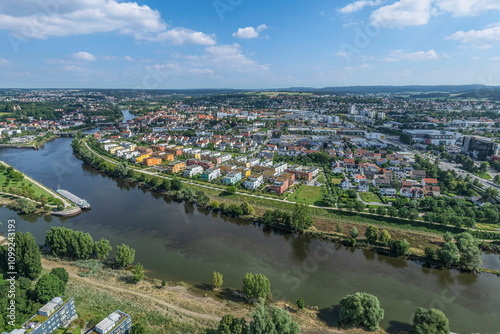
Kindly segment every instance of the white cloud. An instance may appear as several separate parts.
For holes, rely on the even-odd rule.
[[[123,59],[123,60],[128,61],[134,61],[134,59],[133,58],[129,56],[125,56]]]
[[[338,9],[338,13],[339,12],[343,14],[350,14],[358,11],[368,6],[377,6],[383,3],[383,0],[372,0],[374,1],[366,0],[358,0],[342,8]]]
[[[500,10],[500,1],[496,0],[436,0],[435,4],[441,11],[453,13],[451,14],[455,17],[466,16],[476,16],[487,11]]]
[[[152,37],[141,37],[141,38],[152,41],[167,42],[177,45],[189,44],[208,45],[215,45],[216,43],[214,36],[205,34],[204,33],[185,28],[174,28],[161,33],[156,36]]]
[[[434,60],[442,58],[450,58],[446,53],[439,54],[434,50],[425,51],[421,51],[410,53],[406,53],[400,50],[397,50],[392,52],[389,56],[383,59],[383,61],[388,62],[396,62],[406,60],[415,61],[430,60]]]
[[[93,55],[87,52],[80,52],[73,54],[73,58],[77,60],[88,61],[95,61],[96,59],[97,58]]]
[[[353,71],[365,69],[369,69],[373,66],[367,64],[363,64],[358,66],[352,67],[345,67],[344,69],[349,71]]]
[[[500,25],[495,27],[489,28],[482,30],[471,30],[466,32],[462,31],[455,32],[455,33],[445,38],[447,39],[459,41],[464,44],[467,44],[471,46],[484,49],[493,47],[491,44],[500,42]]]
[[[171,42],[175,44],[194,44],[211,45],[215,44],[213,37],[203,33],[184,28],[171,28],[163,20],[159,11],[153,9],[146,5],[140,5],[135,2],[118,2],[114,0],[76,0],[66,1],[62,4],[44,9],[37,0],[2,0],[0,7],[0,29],[8,30],[21,39],[45,39],[52,36],[66,36],[97,33],[114,32],[121,34],[133,36],[136,40],[142,40]]]
[[[495,56],[497,57],[492,57],[488,60],[492,61],[496,61],[494,62],[499,61],[500,61],[500,56]]]
[[[266,24],[262,24],[255,28],[253,27],[239,28],[237,32],[233,33],[233,37],[245,39],[249,39],[258,38],[261,32],[269,28]]]
[[[429,22],[431,15],[431,4],[432,0],[401,0],[393,4],[382,7],[373,12],[370,18],[372,25],[392,28],[399,27],[424,25]]]
[[[0,59],[0,66],[5,66],[10,65],[10,62],[5,59],[1,58]]]
[[[269,65],[261,65],[256,62],[245,55],[242,50],[241,45],[236,43],[231,45],[226,45],[210,46],[205,49],[205,53],[200,56],[197,55],[184,57],[193,66],[200,66],[210,68],[216,68],[220,70],[244,73],[253,72],[264,72],[269,70]]]

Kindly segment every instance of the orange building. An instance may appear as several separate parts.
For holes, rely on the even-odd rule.
[[[143,163],[149,167],[157,165],[160,165],[162,162],[161,158],[150,157],[143,160]]]
[[[167,171],[173,173],[177,173],[185,169],[186,169],[186,163],[184,162],[176,162],[168,165],[166,169]]]

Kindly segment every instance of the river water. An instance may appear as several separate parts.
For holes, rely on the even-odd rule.
[[[42,245],[46,231],[56,225],[91,233],[94,239],[108,238],[113,246],[124,243],[136,249],[136,260],[144,264],[149,276],[172,281],[184,281],[197,286],[210,282],[214,270],[224,273],[224,287],[240,288],[243,276],[248,272],[265,274],[271,281],[273,296],[293,303],[301,296],[308,305],[317,305],[321,311],[321,318],[331,325],[336,325],[339,300],[346,295],[360,290],[377,295],[386,314],[382,327],[390,330],[409,327],[414,310],[419,306],[441,308],[450,320],[452,331],[462,333],[500,331],[500,278],[493,275],[476,275],[450,270],[429,269],[413,262],[379,255],[370,251],[353,249],[304,237],[270,231],[242,220],[224,217],[205,210],[198,210],[196,206],[176,202],[148,191],[144,191],[126,182],[108,177],[81,162],[73,156],[69,138],[60,138],[48,143],[41,150],[0,149],[0,158],[54,190],[59,186],[87,199],[92,206],[91,210],[73,218],[41,217],[30,215],[19,215],[5,208],[0,208],[0,221],[5,223],[10,218],[17,219],[18,231],[30,231]],[[498,268],[499,255],[484,255],[486,266]],[[5,233],[7,225],[0,226],[0,233]]]

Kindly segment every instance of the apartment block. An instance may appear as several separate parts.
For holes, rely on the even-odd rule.
[[[217,178],[221,176],[221,172],[220,168],[210,168],[212,169],[207,169],[202,175],[202,179],[206,181],[210,182]]]
[[[248,177],[248,179],[243,183],[244,187],[251,190],[255,190],[259,188],[263,183],[264,182],[264,178],[262,174],[256,174]]]
[[[169,172],[173,173],[177,173],[186,169],[186,163],[184,162],[176,162],[168,165],[167,166],[166,170]]]
[[[130,334],[132,326],[131,316],[119,310],[117,310],[104,319],[100,322],[92,329],[85,334]]]
[[[184,176],[191,177],[196,176],[194,175],[202,174],[204,170],[202,169],[204,168],[198,165],[191,165],[186,168],[184,172]]]
[[[49,334],[54,333],[59,330],[60,327],[64,327],[69,325],[69,323],[77,317],[74,300],[69,297],[62,296],[54,298],[48,303],[38,310],[40,311],[28,320],[18,329],[16,329],[9,333],[4,332],[3,334]]]
[[[229,172],[222,180],[222,182],[226,185],[231,185],[236,183],[242,180],[242,176],[241,172],[233,171],[234,172]]]

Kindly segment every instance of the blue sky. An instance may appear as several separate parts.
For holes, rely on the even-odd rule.
[[[188,0],[178,1],[142,0],[138,2],[110,0],[1,0],[0,5],[0,37],[3,41],[0,51],[0,87],[39,88],[134,88],[154,89],[167,88],[271,88],[301,86],[392,85],[423,84],[478,84],[500,85],[500,1],[496,0],[324,0],[310,1]]]

